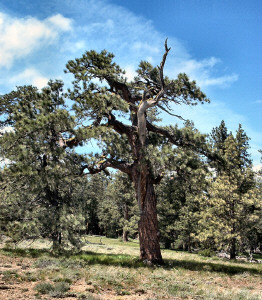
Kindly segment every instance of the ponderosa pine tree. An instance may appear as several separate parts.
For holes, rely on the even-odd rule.
[[[158,203],[158,213],[161,238],[161,242],[163,242],[166,248],[170,248],[172,243],[173,243],[176,248],[182,248],[185,250],[191,250],[194,243],[194,238],[198,225],[198,221],[199,203],[195,199],[198,194],[207,189],[207,183],[206,178],[208,175],[207,162],[206,164],[201,156],[188,149],[182,149],[178,147],[173,150],[172,172],[166,175],[157,187]],[[186,122],[186,127],[190,128],[190,130],[197,132],[192,123]]]
[[[211,133],[210,136],[210,141],[213,147],[213,149],[218,155],[223,157],[225,154],[225,142],[229,135],[228,130],[225,124],[224,120],[222,120],[220,125],[217,127],[213,128]],[[212,161],[210,162],[212,167],[215,167],[217,173],[220,174],[225,170],[226,166],[226,165],[225,161],[221,160],[217,161]]]
[[[253,204],[249,209],[249,213],[250,217],[247,221],[245,225],[245,230],[243,234],[243,241],[246,247],[246,248],[250,249],[251,252],[257,248],[261,250],[262,252],[262,168],[255,173],[255,187],[251,189],[255,195]],[[262,153],[261,149],[259,152]],[[261,161],[262,163],[262,158]]]
[[[84,205],[85,218],[85,222],[87,227],[86,229],[88,234],[99,235],[104,234],[103,228],[101,228],[100,223],[100,218],[99,216],[101,205],[105,201],[106,193],[109,181],[109,179],[103,173],[99,173],[91,176],[84,176],[84,178],[87,177],[86,183],[80,187],[81,193],[81,199],[83,199]]]
[[[137,71],[137,77],[131,82],[127,82],[123,70],[113,61],[114,55],[105,51],[98,53],[94,51],[88,51],[80,58],[69,61],[66,67],[66,72],[74,74],[73,88],[69,90],[68,97],[75,102],[74,110],[79,122],[79,128],[74,140],[64,143],[69,146],[71,142],[86,141],[94,138],[100,141],[101,153],[96,155],[92,161],[83,162],[83,169],[87,170],[92,174],[100,172],[110,167],[125,173],[132,179],[140,212],[139,228],[140,256],[144,262],[163,264],[159,243],[159,234],[156,207],[157,203],[154,185],[160,182],[162,175],[169,166],[169,156],[173,146],[192,148],[208,155],[204,136],[193,132],[187,128],[181,130],[174,126],[160,127],[155,125],[154,118],[150,117],[149,113],[163,111],[172,115],[171,105],[176,104],[195,105],[199,103],[209,102],[205,95],[196,85],[196,81],[190,81],[186,74],[179,74],[177,79],[171,80],[163,75],[164,67],[169,50],[166,41],[165,46],[165,52],[159,67],[154,67],[149,63],[142,60]]]
[[[75,125],[74,119],[69,113],[64,104],[62,93],[62,81],[50,81],[47,87],[39,91],[31,86],[18,87],[17,90],[1,97],[1,104],[0,108],[2,116],[1,122],[3,126],[11,126],[13,130],[5,131],[0,138],[0,156],[10,161],[1,172],[2,177],[1,188],[6,196],[1,201],[1,205],[5,212],[1,217],[6,218],[6,224],[11,235],[16,238],[29,238],[37,236],[48,237],[53,241],[53,249],[61,248],[63,241],[69,241],[76,246],[79,246],[75,236],[78,231],[83,228],[83,218],[81,208],[74,202],[78,177],[81,169],[78,163],[80,156],[76,154],[69,148],[63,147],[63,139],[67,140],[72,136]]]
[[[113,201],[118,210],[119,218],[118,223],[119,223],[122,234],[123,241],[126,242],[128,241],[128,236],[131,235],[133,236],[138,233],[137,223],[138,219],[138,210],[137,206],[133,187],[132,183],[126,174],[119,172],[117,172],[109,185],[107,190],[106,197],[112,201]],[[111,217],[114,218],[114,216]]]
[[[216,164],[217,176],[214,180],[210,178],[210,186],[207,193],[205,193],[199,198],[200,203],[205,209],[201,213],[199,238],[201,242],[206,244],[206,247],[222,247],[226,245],[229,247],[230,257],[232,259],[236,258],[237,245],[241,240],[243,232],[252,212],[250,208],[255,204],[256,198],[252,188],[254,185],[254,175],[251,169],[251,162],[248,150],[249,146],[248,141],[249,139],[240,124],[235,138],[231,132],[226,138],[227,132],[223,121],[219,128],[214,129],[212,133],[214,140],[215,151],[218,151],[223,159],[223,164]]]

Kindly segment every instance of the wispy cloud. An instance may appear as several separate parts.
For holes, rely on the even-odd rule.
[[[55,14],[57,15],[52,16],[47,19],[46,18],[46,23],[50,23],[54,25],[56,29],[60,29],[62,31],[68,31],[72,30],[72,20],[67,18],[66,18],[60,14]]]
[[[14,18],[4,13],[0,13],[0,67],[11,67],[15,59],[22,58],[30,54],[34,51],[41,48],[42,46],[51,44],[57,40],[61,32],[71,30],[71,20],[64,17],[60,14],[55,15],[41,21],[33,17],[23,18]]]
[[[239,76],[237,74],[233,74],[231,75],[227,75],[219,77],[206,76],[206,79],[204,75],[202,79],[200,75],[200,77],[198,81],[199,86],[203,87],[212,86],[228,87],[229,86],[234,82],[237,81]]]
[[[235,133],[240,123],[243,127],[243,128],[247,134],[247,136],[251,138],[250,143],[250,149],[249,151],[255,165],[259,164],[261,159],[261,154],[257,151],[261,149],[262,132],[257,128],[255,129],[251,126],[249,121],[243,114],[237,113],[231,109],[229,107],[227,103],[220,101],[211,102],[210,104],[199,105],[191,107],[185,105],[177,106],[173,107],[175,114],[180,115],[185,119],[193,120],[195,127],[203,133],[209,134],[213,128],[219,126],[222,120],[224,120],[229,131]],[[180,124],[182,127],[183,122],[165,114],[162,117],[165,125],[176,123]]]
[[[119,6],[111,4],[102,0],[93,1],[89,0],[84,3],[88,2],[88,9],[85,13],[85,22],[82,26],[78,23],[77,29],[78,37],[75,42],[77,50],[79,41],[83,39],[83,33],[87,42],[88,49],[97,49],[95,50],[107,49],[115,53],[117,61],[121,64],[128,67],[127,73],[130,74],[130,69],[135,70],[140,60],[150,59],[150,62],[155,65],[160,63],[164,49],[164,41],[166,37],[155,29],[152,22],[134,14]],[[226,87],[238,80],[238,74],[227,74],[220,70],[220,64],[224,69],[222,59],[215,57],[209,57],[199,60],[193,57],[189,52],[183,42],[177,39],[174,36],[169,38],[168,43],[172,50],[169,55],[166,70],[167,74],[173,77],[180,72],[185,72],[202,87],[213,86]],[[77,5],[84,5],[82,0]],[[70,47],[72,50],[72,43]]]
[[[40,89],[47,85],[48,79],[40,74],[36,69],[32,68],[29,68],[20,73],[10,79],[10,83],[17,85],[25,85],[27,84],[32,85],[37,87]]]
[[[238,75],[234,73],[234,74],[225,75],[219,76],[214,76],[213,74],[217,69],[217,65],[223,61],[215,57],[211,57],[202,60],[198,60],[190,58],[183,59],[176,63],[175,71],[178,73],[180,72],[188,74],[190,78],[196,80],[198,85],[203,88],[204,87],[212,86],[227,87],[231,85],[234,82],[238,80]]]
[[[60,13],[40,20],[35,17],[15,18],[5,14],[0,14],[0,67],[11,67],[16,59],[23,58],[42,50],[46,46],[54,44],[59,39],[59,49],[48,50],[48,58],[50,67],[60,62],[61,72],[67,60],[72,58],[72,52],[75,56],[82,55],[85,50],[94,49],[98,51],[105,49],[115,53],[117,62],[123,66],[128,66],[127,77],[136,69],[140,60],[148,60],[155,65],[160,63],[164,49],[164,41],[166,37],[155,29],[151,20],[144,19],[121,7],[102,0],[73,0],[62,6]],[[221,59],[214,57],[210,57],[200,60],[193,57],[182,42],[174,37],[170,37],[168,43],[173,48],[168,58],[167,74],[173,77],[179,72],[185,72],[202,87],[211,86],[226,87],[238,79],[237,74],[222,74],[216,76]],[[61,14],[69,13],[73,16],[79,16],[73,19],[66,18]],[[38,61],[47,59],[42,55]],[[30,62],[25,69],[32,68]],[[26,70],[20,70],[20,73],[26,73]],[[70,32],[74,34],[61,35]],[[23,77],[16,76],[18,80]],[[48,76],[53,78],[53,73]]]
[[[258,104],[262,104],[262,100],[258,99],[260,100],[257,100],[253,103]]]
[[[61,74],[67,60],[79,57],[87,50],[94,49],[98,51],[105,49],[114,53],[116,57],[115,61],[125,68],[127,79],[132,80],[140,60],[148,60],[155,66],[161,61],[164,48],[165,35],[155,29],[151,21],[136,15],[126,9],[103,0],[74,0],[63,2],[58,0],[54,0],[60,14],[40,20],[35,17],[20,18],[14,18],[5,14],[0,14],[0,67],[13,67],[13,74],[8,81],[12,89],[14,85],[27,83],[41,87],[45,85],[48,78],[54,78]],[[231,85],[238,80],[238,74],[224,71],[225,66],[220,58],[212,56],[199,59],[190,53],[185,44],[174,36],[168,38],[168,44],[171,48],[164,72],[173,79],[180,71],[188,74],[192,80],[196,80],[199,87],[216,87],[223,88]],[[224,102],[212,102],[211,104],[192,108],[184,107],[176,107],[175,113],[183,116],[184,118],[194,120],[196,126],[202,132],[208,133],[224,119],[230,130],[235,131],[241,122],[244,128],[252,139],[256,153],[256,141],[260,141],[260,134],[251,130],[245,117],[228,108]],[[28,57],[27,64],[20,68],[19,73],[14,75],[15,59]],[[39,54],[36,67],[30,60],[30,56],[33,52]],[[51,45],[46,53],[40,51],[43,47]],[[71,79],[69,75],[65,75],[63,79],[69,83]],[[178,120],[164,118],[169,124]],[[52,47],[59,40],[59,47]],[[70,15],[72,19],[66,18],[62,15]],[[256,104],[261,104],[262,100],[257,100]],[[256,156],[258,161],[260,157]]]

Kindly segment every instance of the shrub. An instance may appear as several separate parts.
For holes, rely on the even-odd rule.
[[[34,291],[35,290],[38,292],[36,293],[43,294],[49,294],[53,289],[53,287],[51,283],[43,282],[39,283],[34,287]]]
[[[58,297],[63,297],[68,290],[70,289],[70,285],[68,283],[64,282],[60,282],[56,283],[53,287],[53,289],[49,294],[50,296],[60,298]]]
[[[205,257],[210,257],[215,256],[215,252],[213,250],[209,249],[204,249],[199,251],[198,250],[198,254]]]
[[[61,297],[65,296],[65,293],[70,289],[70,285],[68,283],[64,282],[59,282],[53,285],[51,283],[43,282],[38,284],[37,284],[34,289],[40,294],[47,294],[52,297]]]

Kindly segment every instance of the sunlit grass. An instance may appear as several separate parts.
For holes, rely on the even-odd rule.
[[[31,248],[1,249],[1,255],[17,258],[31,260],[31,269],[23,272],[5,273],[3,277],[8,282],[16,281],[32,282],[36,285],[41,283],[40,288],[51,287],[45,283],[50,283],[52,287],[48,295],[56,294],[71,295],[77,299],[119,299],[126,299],[130,297],[144,299],[229,299],[237,300],[241,299],[254,300],[262,299],[262,264],[247,263],[222,259],[215,257],[204,257],[197,254],[191,254],[186,252],[167,250],[162,251],[165,262],[165,266],[149,266],[142,263],[139,259],[138,241],[124,243],[119,240],[96,237],[87,237],[87,241],[81,253],[72,255],[68,253],[56,257],[46,248]],[[59,291],[59,287],[65,287],[64,291]],[[42,241],[42,245],[47,245]],[[78,290],[81,285],[81,291]]]

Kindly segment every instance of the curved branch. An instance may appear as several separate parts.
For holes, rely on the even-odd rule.
[[[108,118],[108,125],[111,125],[115,131],[121,135],[125,134],[129,137],[132,133],[134,129],[130,126],[123,123],[115,119],[117,118],[111,113],[107,116]]]
[[[113,160],[114,159],[106,159],[102,161],[97,163],[95,166],[86,165],[82,166],[81,170],[81,174],[83,174],[83,173],[86,168],[89,172],[89,174],[95,174],[99,173],[103,171],[107,173],[107,168],[113,168],[121,171],[127,174],[131,174],[132,168],[132,164],[126,162]]]
[[[183,117],[172,113],[159,104],[157,104],[158,107],[167,113],[172,116],[174,116],[180,119],[181,120],[186,121]]]
[[[179,146],[186,147],[201,154],[205,156],[212,161],[220,161],[222,162],[223,160],[217,153],[213,152],[209,149],[208,148],[205,142],[201,142],[193,139],[184,139],[181,133],[183,132],[180,132],[180,133],[177,137],[175,136],[167,130],[153,125],[147,121],[147,130],[153,132],[157,133],[168,139],[170,143],[175,144],[173,145]]]
[[[117,92],[121,91],[123,96],[124,100],[132,106],[135,105],[135,99],[133,99],[127,85],[124,83],[118,81],[111,77],[107,76],[105,76],[105,80],[106,80],[110,87],[110,89],[113,93],[113,91]]]

